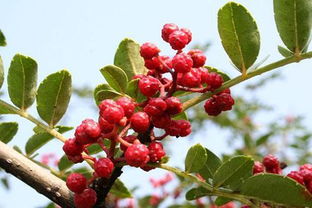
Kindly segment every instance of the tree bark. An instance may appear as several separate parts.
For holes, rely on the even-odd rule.
[[[42,194],[63,208],[74,208],[73,195],[67,187],[65,182],[51,173],[47,170],[32,161],[0,141],[0,167],[9,173],[13,175],[36,190],[38,192]]]

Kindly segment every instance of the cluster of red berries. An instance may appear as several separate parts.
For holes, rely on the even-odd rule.
[[[254,165],[253,169],[253,173],[256,174],[260,173],[265,172],[276,174],[282,174],[282,171],[281,164],[278,159],[278,158],[272,155],[268,155],[263,158],[263,159],[262,163],[257,161]],[[302,185],[303,185],[308,189],[311,194],[312,192],[312,164],[305,164],[301,166],[300,166],[298,171],[291,171],[291,172],[287,174],[287,176],[293,179]]]

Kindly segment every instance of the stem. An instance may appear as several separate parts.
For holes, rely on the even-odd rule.
[[[156,167],[164,169],[174,173],[177,175],[181,176],[186,179],[201,186],[211,192],[212,195],[224,197],[233,199],[239,201],[244,204],[251,206],[253,208],[257,208],[257,206],[247,199],[242,195],[234,193],[228,192],[226,192],[222,190],[218,190],[214,189],[211,185],[200,180],[196,177],[186,172],[180,170],[176,168],[175,168],[162,164],[158,165]]]
[[[183,103],[183,111],[184,111],[193,106],[211,97],[211,96],[231,87],[251,78],[272,70],[292,63],[299,62],[302,60],[312,58],[312,51],[307,53],[296,55],[283,59],[280,60],[257,69],[253,71],[248,73],[245,75],[243,74],[224,83],[221,87],[217,89],[213,92],[208,92],[201,95],[197,97],[191,99]]]

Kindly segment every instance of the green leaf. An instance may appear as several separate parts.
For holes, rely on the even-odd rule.
[[[123,70],[116,66],[112,65],[108,65],[100,69],[100,70],[102,74],[105,78],[108,84],[114,89],[118,92],[125,92],[126,88],[127,88],[128,80],[126,73]]]
[[[37,110],[41,118],[46,122],[52,127],[60,120],[66,111],[68,106],[71,95],[71,76],[69,72],[65,70],[63,70],[52,74],[45,78],[41,83],[38,90],[37,99]]]
[[[1,56],[0,57],[0,90],[4,81],[4,73],[3,62]]]
[[[4,102],[0,102],[0,114],[17,114],[10,108],[12,107]]]
[[[185,111],[183,112],[182,112],[173,116],[172,119],[175,120],[188,120],[188,117]]]
[[[71,171],[74,173],[79,173],[83,175],[87,178],[88,178],[88,179],[92,177],[92,175],[93,171],[92,171],[86,167],[82,167],[74,169]]]
[[[207,182],[209,178],[213,178],[214,174],[219,167],[220,167],[222,163],[220,159],[212,152],[206,148],[207,159],[203,167],[199,170],[199,173]]]
[[[4,35],[0,29],[0,46],[6,46],[7,43],[6,42],[5,36]]]
[[[46,132],[39,132],[30,137],[30,138],[27,142],[25,147],[25,151],[28,156],[30,156],[36,151],[48,142],[52,140],[54,137],[50,134]],[[64,133],[72,129],[72,127],[59,126],[57,130],[58,130],[59,133]]]
[[[139,79],[134,79],[136,80],[131,80],[128,84],[128,89],[127,87],[126,94],[127,94],[131,97],[137,101],[135,102],[142,102],[147,99],[146,98],[141,92],[138,87],[138,85]]]
[[[209,72],[213,72],[217,73],[222,76],[224,82],[225,82],[231,79],[227,74],[213,67],[209,66],[203,66],[208,69]]]
[[[219,10],[218,15],[218,29],[222,42],[224,48],[233,63],[242,73],[246,73],[246,70],[255,62],[259,52],[260,46],[260,37],[258,29],[255,21],[251,15],[246,8],[239,4],[233,2],[229,2],[223,7]]]
[[[87,147],[87,148],[89,155],[97,154],[98,153],[103,151],[101,147],[97,144],[93,144]]]
[[[292,52],[285,48],[281,46],[278,46],[278,50],[280,54],[286,58],[294,55],[293,52]]]
[[[140,48],[139,44],[134,41],[130,39],[126,38],[120,43],[115,55],[114,60],[114,65],[118,66],[119,67],[127,74],[128,80],[131,80],[134,75],[141,74],[145,74],[147,73],[147,69],[144,65],[144,60],[140,55]]]
[[[225,197],[217,197],[215,201],[215,203],[217,206],[221,206],[226,204],[232,201],[233,200]]]
[[[271,174],[258,174],[247,179],[244,183],[241,188],[241,194],[245,195],[254,199],[264,201],[271,202],[287,206],[288,207],[312,207],[312,196],[303,186],[299,184],[295,181],[287,177],[279,175]]]
[[[188,172],[198,172],[204,165],[207,159],[207,154],[206,150],[202,145],[198,144],[197,144],[193,146],[188,150],[185,161],[185,171]]]
[[[0,141],[6,144],[6,143],[10,142],[17,132],[18,128],[18,124],[15,122],[2,122],[4,123],[0,123]]]
[[[253,161],[250,157],[244,156],[236,156],[225,162],[218,168],[214,175],[213,182],[214,187],[216,188],[222,186],[227,186],[227,185],[233,190],[237,190],[245,180],[251,176],[252,176],[252,170],[254,162]]]
[[[101,102],[102,101],[106,99],[113,99],[117,97],[122,96],[122,95],[117,92],[113,90],[102,90],[98,92],[97,93],[95,97],[96,104],[99,105]]]
[[[197,187],[199,188],[194,188],[188,191],[185,196],[186,198],[186,200],[193,200],[209,195],[211,192],[208,190],[202,187]]]
[[[301,52],[308,45],[309,39],[311,35],[312,21],[312,0],[274,0],[274,9],[276,26],[280,36],[283,42],[289,50],[295,53]]]
[[[66,155],[63,155],[59,161],[58,166],[58,167],[60,171],[64,171],[68,169],[74,165],[74,163],[70,161]]]
[[[93,94],[95,101],[96,99],[96,95],[99,91],[106,90],[113,90],[113,88],[112,88],[107,84],[100,84],[94,89]]]
[[[256,146],[262,145],[263,144],[267,142],[270,137],[275,133],[271,132],[269,133],[268,133],[260,137],[256,140]]]
[[[16,54],[11,62],[8,73],[8,90],[10,98],[14,105],[24,110],[31,106],[35,99],[36,94],[37,76],[37,65],[36,61],[29,57],[20,54]]]
[[[23,154],[22,150],[17,146],[15,144],[13,147],[14,150],[21,154]]]
[[[0,180],[2,184],[4,187],[5,188],[8,190],[10,189],[10,184],[9,186],[8,178],[4,177],[5,178],[1,178],[1,180]]]
[[[126,187],[121,180],[117,179],[114,183],[114,184],[110,190],[110,193],[118,197],[119,198],[128,198],[132,197],[131,193],[130,192]]]

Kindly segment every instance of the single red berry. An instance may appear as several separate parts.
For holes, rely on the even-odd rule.
[[[176,55],[175,55],[172,60],[172,65],[176,72],[181,73],[185,73],[189,72],[192,68],[193,64],[193,60],[192,60],[191,56],[188,55],[184,53],[180,53]]]
[[[185,33],[185,32],[178,30],[177,30],[173,32],[169,35],[169,41],[168,41],[172,48],[172,49],[176,50],[180,50],[182,49],[188,44],[189,38],[188,34]]]
[[[166,128],[171,121],[171,118],[169,114],[165,113],[161,115],[154,116],[151,118],[152,122],[152,123],[156,128],[160,128],[162,129]]]
[[[147,76],[139,80],[139,84],[138,85],[140,90],[142,94],[148,97],[152,97],[154,95],[159,91],[160,87],[160,82],[159,80],[155,78],[150,76]]]
[[[145,165],[149,160],[149,151],[147,147],[143,144],[134,144],[130,146],[129,146],[126,151],[125,154],[125,158],[128,165],[136,167],[140,167]]]
[[[188,53],[188,55],[190,55],[193,61],[193,67],[196,68],[204,66],[204,65],[206,61],[206,57],[202,51],[197,49],[193,49],[195,50],[190,50]]]
[[[162,36],[163,40],[167,42],[169,41],[169,37],[172,32],[179,30],[178,26],[176,24],[170,23],[169,24],[165,24],[163,27],[162,31],[160,32],[162,32]]]
[[[91,119],[87,119],[83,121],[82,122],[76,129],[75,132],[76,142],[82,145],[88,144],[96,142],[97,138],[99,137],[101,133],[101,129],[98,123]]]
[[[160,61],[159,62],[159,57],[153,57],[150,59],[145,59],[145,67],[151,70],[157,69],[161,68],[161,64],[162,65]]]
[[[311,171],[312,171],[312,164],[303,164],[305,165],[301,165],[299,169],[301,171],[302,170],[306,170],[304,169]]]
[[[150,119],[147,113],[143,112],[137,112],[132,115],[130,119],[131,125],[131,127],[134,131],[139,132],[143,132],[147,131],[150,125]]]
[[[207,69],[203,67],[199,67],[198,69],[201,75],[201,83],[203,84],[207,83],[210,75],[209,74],[208,69]]]
[[[183,120],[177,120],[177,124],[180,129],[180,131],[179,136],[184,137],[190,134],[191,132],[191,125],[189,121]]]
[[[152,162],[159,162],[166,154],[164,150],[163,149],[163,145],[159,142],[153,142],[151,143],[150,143],[148,147],[149,151],[149,155],[151,163]]]
[[[216,96],[216,101],[218,106],[222,111],[226,111],[231,110],[233,105],[234,105],[235,102],[231,95],[227,93],[222,93]]]
[[[183,86],[192,88],[197,87],[201,84],[201,72],[196,69],[197,68],[192,68],[191,71],[184,74],[183,75],[178,81],[179,84]]]
[[[98,176],[101,177],[105,178],[109,178],[114,168],[114,165],[112,161],[108,158],[99,158],[94,164],[94,169]]]
[[[81,154],[83,151],[83,147],[80,145],[76,143],[75,139],[70,139],[66,140],[63,146],[63,151],[64,151],[66,155],[70,155],[72,156]]]
[[[145,112],[151,116],[155,116],[160,115],[166,110],[167,106],[166,102],[161,98],[151,98],[148,102],[146,106],[144,108],[144,112]]]
[[[76,193],[80,193],[83,192],[84,188],[85,190],[87,186],[87,180],[84,175],[83,175],[79,173],[72,173],[67,177],[66,182],[66,184],[68,188],[72,191]]]
[[[89,188],[87,188],[81,193],[75,193],[74,198],[74,203],[76,208],[91,208],[95,205],[97,198],[96,193],[93,189]]]
[[[169,124],[165,129],[166,133],[171,136],[175,136],[178,137],[180,133],[180,130],[177,120],[172,120]]]
[[[267,169],[271,169],[278,168],[280,165],[278,158],[273,155],[269,154],[264,157],[262,162],[265,168]]]
[[[218,116],[222,111],[219,107],[215,97],[217,96],[214,96],[210,98],[205,102],[204,107],[206,113],[211,116]]]
[[[299,183],[303,185],[304,185],[304,181],[303,177],[299,171],[292,171],[288,174],[287,175],[287,176],[293,179]]]
[[[120,98],[115,102],[123,108],[125,116],[128,118],[130,118],[131,117],[135,110],[136,105],[135,102],[132,101],[132,99],[126,97],[122,97]]]
[[[120,122],[120,121],[125,115],[123,108],[119,105],[115,105],[117,106],[113,106],[106,108],[103,112],[102,110],[100,115],[108,122],[112,124],[115,124]]]
[[[127,141],[127,142],[132,144],[137,138],[137,137],[133,135],[130,135],[122,137],[123,140]],[[127,146],[126,146],[121,143],[120,146],[121,150],[124,152],[127,150]]]
[[[84,161],[84,160],[81,154],[77,154],[79,155],[67,155],[67,157],[71,162],[76,163],[80,163]]]
[[[106,134],[112,132],[112,131],[114,128],[114,124],[112,124],[106,121],[103,117],[99,116],[99,118],[98,122],[103,133]]]
[[[117,105],[115,101],[111,99],[106,99],[102,101],[101,102],[99,105],[100,113],[104,111],[106,108],[115,106]]]
[[[174,115],[182,112],[182,103],[179,98],[175,97],[174,98],[173,96],[168,98],[164,101],[167,103],[167,108],[166,113],[167,111],[170,115]]]
[[[302,176],[304,181],[306,184],[310,182],[311,180],[312,182],[312,171],[308,169],[303,169],[299,171]]]
[[[254,175],[259,173],[263,173],[265,171],[264,168],[264,167],[262,163],[258,161],[257,160],[254,164],[253,169],[253,173]]]
[[[145,43],[143,44],[142,44],[140,48],[140,52],[141,56],[145,59],[151,59],[153,57],[157,56],[160,51],[160,50],[155,44],[151,43]]]
[[[181,28],[180,30],[186,34],[187,34],[188,38],[188,40],[187,44],[191,42],[192,38],[192,34],[190,30],[186,28]]]
[[[220,87],[221,87],[221,86],[223,82],[223,80],[222,76],[217,73],[213,72],[210,72],[208,75],[206,82],[209,87],[210,85],[210,87],[212,91]]]

